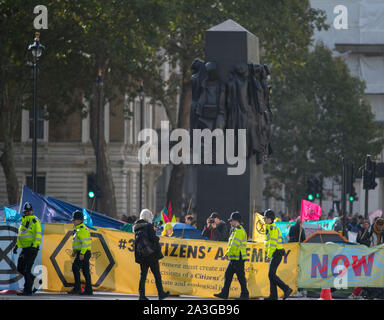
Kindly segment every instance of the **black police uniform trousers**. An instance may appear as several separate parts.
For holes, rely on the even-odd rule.
[[[75,259],[72,265],[72,270],[74,275],[75,285],[74,290],[81,290],[80,269],[81,269],[83,273],[85,280],[86,283],[85,288],[85,292],[92,292],[91,278],[90,273],[90,265],[89,261],[91,257],[91,251],[87,250],[82,261],[80,259],[80,251],[78,251],[77,250]]]
[[[19,256],[17,265],[17,269],[19,273],[23,275],[25,280],[23,292],[28,293],[32,293],[32,288],[35,277],[32,273],[31,271],[36,257],[38,253],[38,248],[29,247],[27,248],[23,248]]]
[[[139,294],[142,296],[146,295],[145,294],[145,284],[149,268],[150,268],[154,276],[155,280],[156,287],[159,295],[163,294],[164,290],[163,289],[161,275],[160,271],[159,262],[158,260],[153,260],[146,262],[140,263],[140,267],[141,271],[139,283]]]
[[[270,282],[270,295],[269,297],[274,299],[278,299],[277,288],[277,286],[283,290],[285,293],[289,288],[289,286],[287,285],[276,275],[277,269],[281,262],[283,257],[284,251],[283,249],[279,250],[275,250],[275,251],[272,256],[271,260],[269,264],[269,270],[268,275]]]
[[[224,285],[222,289],[221,293],[228,297],[229,293],[229,291],[233,278],[234,274],[236,274],[241,287],[241,296],[249,296],[249,293],[247,289],[245,273],[244,268],[244,264],[245,260],[243,260],[241,254],[240,255],[240,259],[238,260],[230,260],[227,266],[224,277]]]

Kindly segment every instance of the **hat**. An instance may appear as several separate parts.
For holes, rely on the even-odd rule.
[[[80,220],[83,221],[84,217],[83,218],[83,213],[81,211],[77,210],[73,213],[73,216],[72,221],[76,220]]]
[[[212,219],[216,218],[220,218],[218,213],[216,212],[212,212],[209,218],[213,218]]]
[[[234,211],[236,212],[231,213],[231,215],[229,219],[228,218],[228,222],[232,221],[233,220],[240,222],[241,222],[241,216],[239,212],[238,211]]]
[[[164,225],[164,229],[161,234],[161,235],[166,236],[167,234],[167,230],[172,229],[173,229],[173,227],[171,223],[169,222]],[[172,233],[168,236],[172,236],[173,234],[173,230]]]
[[[269,218],[273,220],[275,219],[275,214],[273,210],[269,209],[267,209],[264,213],[264,217],[267,218]]]
[[[33,211],[32,205],[28,202],[27,201],[24,205],[23,210],[23,212],[28,212]]]
[[[140,213],[140,219],[144,220],[149,223],[152,223],[153,219],[153,215],[151,211],[148,209],[143,209]]]

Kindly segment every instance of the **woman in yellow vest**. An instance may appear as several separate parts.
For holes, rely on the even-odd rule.
[[[229,263],[225,272],[224,281],[224,285],[220,293],[214,294],[214,296],[220,298],[224,299],[228,299],[229,291],[232,281],[234,273],[236,274],[241,287],[241,295],[238,299],[244,300],[249,299],[249,293],[247,289],[244,266],[244,262],[248,260],[248,256],[246,252],[247,239],[247,235],[245,230],[241,223],[241,217],[240,213],[236,211],[232,213],[228,221],[232,227],[231,234],[228,241],[228,248],[224,256],[225,256],[229,259]]]
[[[72,270],[74,275],[75,285],[73,289],[67,293],[70,294],[92,295],[93,293],[91,282],[90,269],[90,265],[89,261],[91,257],[91,237],[90,232],[83,222],[84,217],[81,211],[78,210],[73,213],[73,223],[75,227],[72,243],[72,247],[73,251],[72,256],[75,256],[75,259],[72,265]],[[80,269],[82,269],[86,284],[84,292],[81,292]]]
[[[284,255],[284,250],[282,246],[282,238],[280,229],[276,226],[274,222],[275,218],[275,214],[271,209],[267,209],[264,213],[264,218],[266,230],[266,235],[265,248],[267,255],[267,260],[269,263],[269,270],[268,275],[270,282],[270,296],[263,300],[278,300],[277,286],[283,290],[284,294],[284,300],[292,293],[292,289],[287,285],[276,275],[277,269]]]
[[[41,241],[41,225],[39,219],[33,215],[33,210],[32,206],[29,202],[25,202],[23,209],[23,215],[18,232],[17,241],[13,251],[16,255],[18,247],[19,248],[23,249],[18,259],[17,268],[18,272],[24,276],[25,280],[24,288],[22,292],[17,295],[31,295],[37,289],[33,290],[32,289],[35,277],[31,272],[31,270],[38,252]]]

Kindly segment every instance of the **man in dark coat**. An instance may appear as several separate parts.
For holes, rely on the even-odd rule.
[[[160,300],[164,299],[170,295],[169,291],[165,292],[163,289],[160,271],[159,262],[163,257],[159,243],[159,238],[156,234],[152,225],[153,215],[151,211],[147,209],[142,209],[139,220],[135,222],[133,229],[135,236],[135,262],[140,264],[141,271],[139,285],[139,300],[149,300],[145,295],[145,284],[149,268],[150,268],[154,276],[159,299]]]
[[[213,212],[207,220],[207,224],[204,228],[203,233],[202,231],[202,236],[214,241],[228,241],[229,233],[229,229],[226,223],[220,219],[220,217],[218,213],[217,212]]]
[[[296,221],[296,224],[290,228],[289,233],[289,242],[299,242],[304,242],[306,238],[305,235],[304,229],[302,227],[302,223],[300,217],[298,217]],[[299,241],[299,237],[300,237],[300,241]],[[301,233],[300,231],[301,229]]]

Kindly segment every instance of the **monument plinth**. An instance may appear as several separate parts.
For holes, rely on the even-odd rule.
[[[265,156],[270,154],[269,138],[272,115],[269,108],[269,90],[266,79],[269,74],[269,67],[259,64],[259,40],[256,36],[232,20],[228,20],[206,31],[205,62],[197,59],[192,63],[192,99],[190,125],[191,129],[234,129],[235,135],[234,141],[239,141],[238,129],[246,129],[246,169],[242,175],[228,175],[228,163],[211,165],[205,164],[192,166],[196,181],[195,199],[198,224],[201,229],[212,211],[217,211],[225,221],[233,211],[239,211],[248,230],[251,231],[254,210],[261,211],[262,207],[263,176],[262,163]]]

